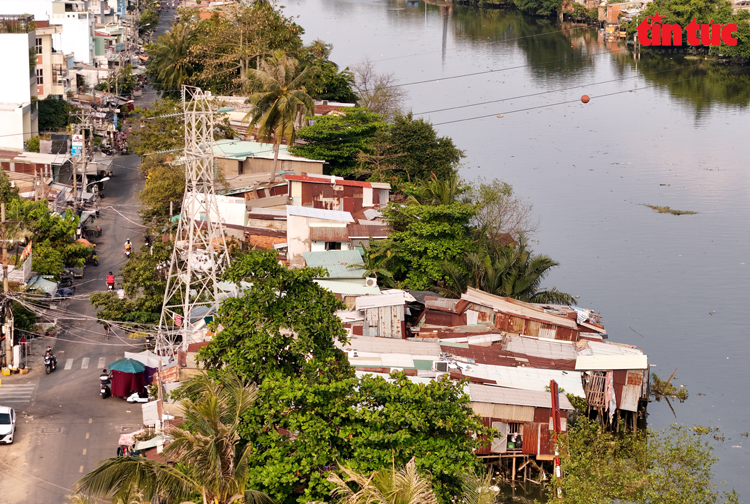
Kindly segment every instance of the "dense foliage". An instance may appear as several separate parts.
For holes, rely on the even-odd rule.
[[[357,167],[362,153],[371,154],[372,150],[370,144],[373,136],[388,127],[380,116],[360,108],[352,109],[341,115],[328,115],[314,118],[314,122],[310,125],[302,128],[297,132],[297,137],[302,142],[291,149],[293,154],[313,159],[326,160],[329,164],[331,173],[340,176],[349,176],[358,174]]]
[[[78,120],[69,114],[73,110],[73,106],[65,100],[56,99],[50,95],[46,98],[37,102],[38,110],[38,127],[40,132],[55,131],[64,131],[68,125]]]
[[[354,109],[340,116],[329,116],[316,118],[314,123],[299,130],[298,135],[305,143],[293,148],[293,153],[317,159],[323,159],[331,162],[331,172],[336,175],[384,181],[419,181],[435,176],[446,179],[455,173],[464,154],[449,137],[440,137],[432,125],[423,119],[416,119],[410,114],[397,114],[392,124],[386,124],[380,115],[361,109]]]
[[[134,252],[120,270],[116,284],[117,288],[124,289],[126,298],[120,300],[116,292],[98,292],[90,295],[90,301],[98,309],[97,316],[100,320],[125,322],[137,324],[154,324],[159,321],[166,283],[166,275],[172,248],[172,243],[155,242],[151,250],[144,247],[141,251]]]
[[[633,19],[628,26],[629,33],[634,33],[639,25],[644,19],[657,13],[664,17],[661,24],[677,24],[684,28],[694,19],[700,24],[722,24],[736,23],[739,29],[732,35],[739,41],[735,47],[726,45],[705,47],[701,46],[687,46],[686,35],[683,35],[683,47],[688,47],[691,51],[707,52],[713,55],[728,57],[750,58],[750,12],[743,9],[735,10],[733,2],[727,0],[661,0],[647,4],[646,8]]]
[[[211,344],[201,350],[200,358],[211,374],[219,378],[225,368],[257,383],[260,400],[245,413],[242,436],[256,447],[250,459],[250,486],[266,492],[279,502],[319,500],[327,495],[331,487],[326,474],[338,462],[367,471],[379,469],[392,463],[405,464],[414,456],[419,468],[432,474],[442,496],[447,499],[459,484],[459,474],[474,467],[476,463],[472,451],[478,444],[475,434],[485,434],[486,430],[472,412],[461,385],[448,380],[422,385],[414,384],[402,375],[393,375],[393,382],[371,377],[356,378],[346,356],[334,343],[344,341],[345,332],[335,312],[344,305],[312,280],[323,272],[309,268],[291,270],[279,265],[273,253],[252,251],[234,260],[225,278],[243,287],[242,296],[225,301],[215,323],[219,330]]]
[[[713,483],[712,467],[716,460],[709,445],[685,426],[674,425],[662,432],[644,431],[637,433],[612,433],[604,430],[599,424],[581,420],[561,439],[562,467],[565,477],[555,481],[549,495],[549,502],[558,502],[555,488],[561,488],[566,501],[587,504],[618,502],[640,504],[655,503],[674,504],[687,502],[702,504],[713,504],[721,502],[736,503],[740,497],[735,493],[719,492]]]

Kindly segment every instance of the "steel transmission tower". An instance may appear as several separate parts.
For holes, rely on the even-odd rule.
[[[183,86],[182,95],[185,126],[185,148],[183,157],[186,175],[186,184],[177,232],[172,253],[156,343],[158,350],[175,351],[180,340],[183,349],[196,338],[195,325],[201,322],[211,309],[218,307],[219,293],[217,279],[230,262],[223,226],[220,218],[214,183],[214,161],[213,150],[214,112],[210,93],[205,93],[199,88]]]

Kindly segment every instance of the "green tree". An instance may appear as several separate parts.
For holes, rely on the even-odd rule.
[[[432,175],[440,179],[448,179],[456,170],[465,153],[454,145],[452,140],[448,137],[439,137],[431,124],[423,119],[414,119],[411,112],[404,115],[398,114],[386,133],[381,133],[382,140],[390,145],[387,154],[401,154],[392,160],[392,170],[394,174],[408,181],[427,180]]]
[[[116,321],[137,324],[151,325],[159,321],[166,284],[166,276],[172,249],[172,243],[155,242],[151,250],[146,249],[132,254],[130,258],[121,268],[122,278],[121,286],[125,292],[126,298],[121,300],[115,292],[98,292],[90,295],[90,301],[98,309],[97,316],[100,321]]]
[[[560,265],[545,254],[534,254],[529,247],[525,235],[520,235],[518,245],[490,244],[476,252],[466,255],[459,261],[447,261],[443,262],[444,285],[434,288],[440,293],[447,296],[457,298],[470,286],[499,296],[508,297],[531,303],[550,303],[571,305],[577,303],[572,295],[559,291],[555,288],[547,289],[541,287],[541,283],[551,269]]]
[[[89,497],[107,498],[115,502],[149,501],[163,499],[172,502],[194,501],[198,499],[205,503],[220,504],[271,504],[270,499],[262,493],[247,489],[249,474],[248,462],[252,446],[241,442],[239,431],[242,413],[255,402],[257,394],[255,386],[244,382],[235,376],[224,374],[220,384],[201,375],[188,382],[185,387],[196,398],[186,397],[180,400],[187,428],[171,428],[168,433],[173,440],[165,447],[164,456],[169,463],[156,461],[139,456],[109,458],[78,481],[76,493]]]
[[[335,312],[345,306],[334,295],[314,282],[314,278],[326,276],[325,270],[320,268],[287,269],[279,264],[273,251],[249,251],[233,261],[224,276],[226,280],[238,285],[243,281],[252,285],[242,284],[242,296],[225,300],[219,310],[217,321],[223,328],[214,338],[212,344],[202,349],[199,357],[208,369],[219,369],[226,365],[248,379],[260,384],[268,375],[318,377],[322,371],[329,370],[338,376],[339,372],[351,373],[344,354],[335,346],[335,342],[343,343],[346,339],[346,332]]]
[[[69,115],[70,112],[74,107],[65,100],[53,98],[50,94],[48,97],[37,102],[38,108],[38,127],[40,132],[53,131],[62,131],[71,123],[77,122],[76,118]]]
[[[12,185],[7,174],[4,170],[0,170],[0,202],[6,203],[6,206],[10,201],[19,199],[18,193],[18,189]]]
[[[627,27],[630,34],[635,32],[638,25],[647,17],[653,16],[657,12],[664,17],[662,23],[678,24],[684,28],[694,19],[700,24],[737,24],[738,30],[732,35],[739,41],[735,47],[726,45],[706,47],[702,46],[691,46],[693,51],[700,52],[707,52],[716,56],[750,58],[750,12],[741,9],[735,11],[734,4],[728,0],[664,0],[659,2],[654,2],[636,15]]]
[[[184,166],[170,163],[153,164],[143,189],[138,195],[141,202],[140,214],[143,222],[159,226],[166,224],[170,216],[170,202],[173,215],[179,215],[184,194],[186,181]]]
[[[134,113],[140,117],[144,126],[133,131],[129,138],[134,153],[144,158],[144,165],[149,166],[153,165],[152,154],[161,151],[178,151],[184,148],[185,144],[184,135],[184,118],[180,115],[183,110],[180,102],[170,98],[154,101],[150,108],[136,108]],[[180,152],[175,152],[173,156],[178,157]],[[145,174],[149,172],[144,169]]]
[[[257,127],[259,141],[273,143],[274,157],[272,171],[272,179],[276,177],[279,149],[280,144],[285,140],[290,146],[294,143],[296,135],[296,126],[305,116],[313,114],[315,109],[314,100],[305,92],[304,84],[314,71],[312,66],[298,72],[298,61],[282,54],[278,54],[271,59],[262,61],[259,70],[250,69],[246,72],[257,84],[258,91],[251,94],[248,100],[254,107],[246,116],[251,124]]]
[[[40,152],[40,137],[38,136],[32,136],[27,142],[27,151],[30,152]]]
[[[335,485],[331,493],[334,501],[340,504],[439,504],[433,490],[430,478],[423,476],[418,473],[413,457],[403,469],[384,469],[374,472],[368,476],[339,465],[340,470],[347,478],[343,479],[333,472],[328,476],[328,480]]]
[[[154,43],[147,44],[145,49],[149,57],[148,69],[152,85],[165,96],[179,97],[183,84],[188,83],[195,70],[196,63],[190,53],[190,49],[195,40],[195,33],[191,26],[178,22],[174,24],[171,30],[158,37]]]
[[[313,159],[327,160],[332,174],[342,176],[357,175],[356,168],[359,156],[362,152],[370,152],[369,142],[372,136],[386,128],[386,124],[378,114],[374,114],[364,109],[352,109],[341,115],[331,115],[315,117],[313,124],[299,129],[296,135],[303,143],[294,146],[291,150],[293,154]]]
[[[240,2],[224,7],[221,16],[215,15],[209,19],[196,22],[197,37],[190,49],[192,56],[201,69],[200,74],[195,74],[195,82],[217,93],[246,92],[252,85],[251,69],[262,69],[261,60],[277,51],[281,51],[290,55],[298,55],[303,47],[301,36],[304,31],[291,17],[284,16],[281,9],[276,9],[271,2],[259,1],[250,5]]]
[[[388,239],[373,243],[372,250],[376,257],[388,256],[386,263],[395,280],[403,287],[418,290],[425,290],[443,280],[444,274],[443,264],[446,262],[456,264],[459,259],[476,249],[476,234],[470,224],[476,212],[472,204],[453,202],[434,206],[414,204],[404,206],[393,204],[383,212],[386,219],[394,230]]]
[[[575,428],[571,428],[561,439],[561,461],[564,478],[560,480],[554,479],[548,495],[548,502],[558,502],[556,494],[557,488],[561,488],[566,501],[587,504],[614,502],[641,504],[653,503],[674,504],[687,502],[703,504],[713,504],[721,502],[739,503],[739,496],[734,492],[718,492],[712,480],[712,467],[716,460],[711,447],[698,435],[691,432],[686,426],[674,425],[662,432],[644,431],[637,433],[610,433],[596,423],[580,420]]]
[[[35,245],[32,257],[32,269],[40,275],[50,275],[59,276],[65,266],[65,262],[62,253],[58,250],[50,245],[49,241],[45,241]]]

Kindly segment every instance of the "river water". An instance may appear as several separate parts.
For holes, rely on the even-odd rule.
[[[581,297],[579,305],[600,311],[612,341],[631,343],[646,351],[657,374],[665,378],[677,367],[676,382],[689,388],[689,400],[674,405],[675,416],[665,402],[650,404],[649,424],[660,429],[674,422],[720,428],[724,441],[709,439],[719,459],[716,478],[750,498],[750,440],[740,434],[750,431],[749,383],[750,372],[750,278],[750,77],[743,71],[671,53],[643,55],[637,63],[623,45],[603,43],[597,31],[528,17],[513,11],[440,6],[400,0],[293,0],[286,9],[306,29],[305,42],[320,38],[335,45],[331,58],[343,67],[354,65],[369,57],[380,72],[393,72],[408,92],[407,108],[425,117],[466,152],[463,178],[497,177],[513,185],[518,195],[530,201],[541,223],[535,247],[561,263],[546,284]],[[694,215],[658,214],[644,204],[698,212]],[[580,102],[583,93],[592,96],[588,105]]]

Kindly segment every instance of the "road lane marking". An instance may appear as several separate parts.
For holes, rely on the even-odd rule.
[[[89,437],[90,433],[86,433],[85,439],[89,439]]]
[[[100,357],[98,363],[98,368],[105,368],[106,366],[106,357]]]
[[[87,451],[84,447],[82,454],[83,455],[85,456]]]
[[[72,359],[67,359],[64,369],[65,370],[71,370],[73,365],[73,361],[74,359],[70,358]]]
[[[84,466],[80,466],[79,471],[79,473],[82,473],[83,472]]]
[[[90,418],[88,423],[91,424],[93,422],[93,418]]]
[[[86,357],[82,359],[81,369],[88,369],[90,358],[88,357]]]
[[[36,389],[36,384],[7,384],[0,388],[0,403],[26,403],[30,402]]]

